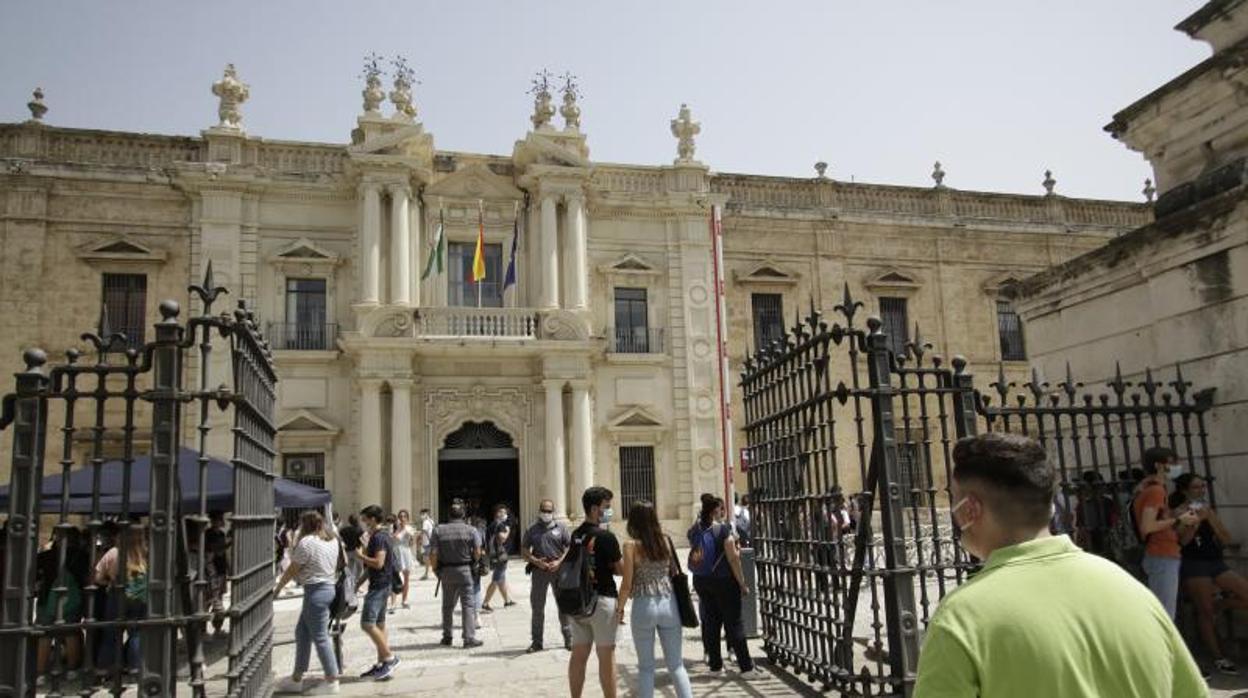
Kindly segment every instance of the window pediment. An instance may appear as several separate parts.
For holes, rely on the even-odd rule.
[[[278,451],[286,451],[297,449],[327,453],[333,450],[334,443],[341,432],[337,426],[306,409],[296,411],[278,425],[276,437]]]
[[[769,259],[745,271],[734,271],[733,278],[737,283],[754,284],[768,284],[795,285],[798,281],[798,276],[790,272],[783,266]]]
[[[608,423],[606,430],[617,443],[622,441],[657,444],[667,432],[667,428],[659,418],[643,407],[634,407],[624,411]]]
[[[888,268],[868,278],[864,285],[868,289],[878,294],[884,292],[903,293],[916,291],[920,288],[921,283],[917,276],[894,268]]]
[[[654,276],[660,273],[655,266],[643,258],[633,253],[628,253],[612,262],[600,266],[599,270],[605,275],[610,276]]]
[[[511,178],[494,173],[485,163],[475,162],[467,165],[426,187],[423,196],[427,206],[436,207],[440,198],[445,198],[445,203],[458,202],[472,202],[474,219],[476,214],[475,203],[478,199],[493,200],[523,201],[524,192],[515,186]],[[507,210],[508,218],[511,212]]]
[[[997,275],[987,280],[982,287],[985,293],[990,296],[1008,298],[1021,283],[1026,274],[1008,272],[1006,273]]]
[[[278,432],[314,432],[336,436],[340,431],[335,425],[307,410],[299,410],[278,425]]]
[[[154,248],[123,235],[114,235],[90,243],[79,248],[77,257],[89,264],[162,264],[166,261],[167,251]]]
[[[292,271],[296,273],[315,274],[328,277],[332,275],[334,270],[343,260],[338,254],[319,245],[306,238],[300,238],[276,251],[269,259],[270,264],[284,271]]]

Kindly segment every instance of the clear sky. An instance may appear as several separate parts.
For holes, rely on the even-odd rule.
[[[583,123],[595,161],[668,164],[676,153],[668,123],[685,101],[703,126],[696,156],[717,171],[812,177],[814,161],[825,160],[835,179],[927,186],[937,158],[948,173],[945,184],[956,188],[1041,193],[1044,169],[1053,169],[1059,194],[1137,200],[1149,170],[1144,160],[1101,131],[1115,112],[1206,57],[1210,49],[1171,28],[1203,3],[1199,0],[962,0],[893,2],[688,0],[544,1],[330,1],[6,0],[0,6],[0,122],[24,120],[31,89],[43,86],[53,125],[193,135],[216,122],[216,102],[209,87],[231,61],[252,92],[242,111],[248,133],[273,139],[346,142],[361,107],[361,63],[365,53],[402,54],[416,67],[419,116],[441,149],[507,154],[525,133],[532,102],[526,91],[535,70],[572,71],[583,85]]]

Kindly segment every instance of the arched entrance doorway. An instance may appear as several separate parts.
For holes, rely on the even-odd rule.
[[[500,502],[506,503],[516,521],[522,521],[520,509],[520,485],[518,451],[510,435],[500,429],[491,421],[477,422],[468,421],[445,438],[443,446],[438,452],[438,484],[439,510],[444,520],[454,497],[463,499],[469,516],[479,516],[488,521],[491,507]]]

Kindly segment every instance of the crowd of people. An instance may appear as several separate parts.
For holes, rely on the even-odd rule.
[[[358,611],[360,627],[376,649],[376,660],[359,678],[383,681],[393,677],[402,661],[389,645],[386,617],[409,607],[412,576],[418,565],[436,577],[435,595],[441,595],[441,645],[453,646],[456,615],[463,649],[479,647],[479,616],[518,605],[507,583],[508,562],[517,550],[530,576],[531,653],[544,651],[545,607],[553,594],[564,647],[570,651],[568,678],[571,695],[581,696],[591,655],[597,655],[599,681],[606,696],[616,695],[615,649],[619,625],[629,625],[638,656],[638,696],[653,696],[656,669],[656,639],[679,696],[692,695],[682,655],[682,628],[699,622],[682,617],[681,597],[688,616],[693,606],[685,569],[692,578],[707,669],[714,673],[724,671],[723,643],[745,679],[757,675],[744,634],[741,599],[750,592],[741,567],[740,548],[751,530],[748,498],[741,499],[729,514],[723,499],[703,494],[700,514],[685,535],[691,552],[682,565],[674,542],[662,530],[653,503],[639,500],[630,507],[623,545],[609,527],[614,517],[612,491],[595,485],[582,493],[583,520],[573,531],[559,518],[551,499],[540,501],[535,521],[522,532],[505,504],[493,506],[489,522],[471,516],[463,500],[452,500],[444,523],[436,524],[425,509],[414,524],[406,510],[390,516],[375,504],[342,521],[326,522],[319,512],[307,512],[281,529],[275,539],[279,577],[274,592],[279,598],[292,583],[303,589],[302,608],[295,630],[295,666],[277,685],[278,692],[320,695],[338,693],[344,668],[339,666],[331,633],[333,619]],[[314,650],[324,675],[312,680],[307,674]],[[339,585],[349,590],[347,608],[340,601]],[[497,594],[503,605],[491,606]]]

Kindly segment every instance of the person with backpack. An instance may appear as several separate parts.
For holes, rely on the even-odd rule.
[[[698,598],[704,650],[710,671],[719,672],[724,668],[720,643],[721,632],[726,634],[729,647],[736,656],[741,677],[749,679],[760,675],[754,664],[745,638],[741,607],[743,598],[749,591],[742,571],[738,546],[730,526],[719,521],[724,508],[723,500],[710,494],[702,494],[699,519],[687,533],[691,547],[688,564]]]
[[[616,614],[618,594],[614,576],[622,574],[622,553],[618,539],[607,527],[613,516],[613,492],[605,487],[593,486],[583,492],[582,503],[585,514],[584,522],[573,532],[568,553],[559,568],[556,589],[556,600],[560,611],[569,616],[572,645],[568,674],[571,698],[580,698],[583,691],[588,660],[592,648],[596,650],[599,666],[599,681],[604,697],[616,697],[616,674],[614,658],[618,620]]]
[[[1158,598],[1172,620],[1176,617],[1181,561],[1180,535],[1199,524],[1199,519],[1192,511],[1175,515],[1167,505],[1166,482],[1182,474],[1182,466],[1177,463],[1177,456],[1173,450],[1163,447],[1153,447],[1143,451],[1144,466],[1150,474],[1141,484],[1141,488],[1131,505],[1140,537],[1146,542],[1142,566],[1147,576],[1147,585]]]
[[[476,623],[476,607],[473,589],[474,566],[483,555],[481,534],[478,530],[464,521],[465,514],[464,505],[456,503],[451,505],[449,512],[449,522],[436,526],[431,537],[430,560],[441,586],[442,600],[442,632],[441,645],[448,646],[452,645],[453,623],[453,612],[456,604],[460,604],[464,649],[482,646],[483,642],[475,637]]]
[[[279,597],[285,585],[293,579],[297,579],[304,591],[301,611],[295,630],[296,649],[294,670],[290,676],[280,680],[276,687],[277,691],[300,693],[307,695],[326,695],[339,693],[339,670],[329,632],[331,614],[330,607],[334,599],[339,547],[339,542],[324,524],[323,516],[315,511],[306,511],[301,515],[298,537],[291,551],[291,563],[278,581],[274,590],[274,598]],[[314,645],[324,673],[324,681],[310,686],[304,682],[304,676],[309,666]]]
[[[361,628],[374,644],[377,652],[377,662],[368,670],[361,674],[361,678],[369,678],[379,681],[389,679],[400,660],[389,648],[385,626],[388,600],[394,589],[394,579],[398,576],[394,568],[391,539],[384,527],[384,512],[379,505],[370,505],[361,510],[360,518],[370,534],[365,548],[356,550],[356,555],[366,569],[369,587],[360,611]]]
[[[504,608],[516,605],[510,596],[506,578],[507,567],[509,558],[508,554],[513,527],[508,518],[507,505],[500,503],[494,506],[494,519],[488,525],[486,531],[486,549],[491,575],[491,581],[486,589],[481,611],[485,613],[491,613],[493,609],[489,605],[495,591],[499,592],[504,601]]]

